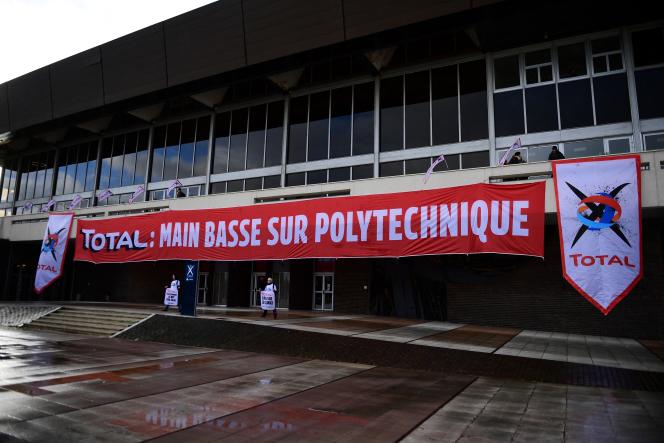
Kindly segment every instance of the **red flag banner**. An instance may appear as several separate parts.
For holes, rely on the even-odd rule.
[[[422,191],[347,197],[335,197],[228,208],[174,211],[166,211],[119,218],[78,220],[75,260],[102,263],[165,260],[261,260],[304,258],[393,257],[440,254],[496,253],[543,256],[545,182],[508,185],[482,184]]]

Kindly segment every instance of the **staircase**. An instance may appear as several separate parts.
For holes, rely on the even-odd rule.
[[[52,331],[92,335],[111,336],[144,319],[152,314],[128,311],[116,309],[88,307],[80,306],[65,306],[47,315],[37,319],[25,325],[25,327]]]

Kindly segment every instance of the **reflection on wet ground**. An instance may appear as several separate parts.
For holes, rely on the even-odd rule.
[[[96,441],[133,442],[153,439],[178,442],[221,441],[400,441],[566,441],[611,440],[660,441],[664,431],[664,393],[564,385],[418,371],[245,352],[186,347],[163,344],[0,328],[0,441]],[[377,322],[346,325],[369,328]],[[464,331],[495,335],[495,331]],[[414,338],[423,331],[409,330]]]

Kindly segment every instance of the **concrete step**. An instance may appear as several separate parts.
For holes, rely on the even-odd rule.
[[[66,306],[46,316],[40,318],[30,323],[27,327],[31,328],[42,329],[64,332],[109,336],[121,331],[142,320],[151,314],[111,309],[106,309],[71,306]]]
[[[80,320],[81,321],[104,321],[110,323],[132,323],[144,319],[147,315],[136,317],[117,316],[99,315],[101,314],[82,313],[60,310],[50,315],[61,318],[68,318],[74,321]]]
[[[105,333],[112,334],[125,328],[120,327],[110,326],[102,324],[94,324],[90,323],[86,324],[78,323],[74,323],[64,320],[49,318],[44,318],[33,321],[30,325],[31,326],[50,327],[48,326],[65,327],[72,329],[76,329],[80,328],[83,329],[103,331]]]
[[[30,329],[36,329],[70,333],[77,334],[81,334],[101,336],[107,336],[111,335],[109,332],[96,329],[85,328],[72,326],[52,325],[46,325],[36,324],[33,322],[27,327]]]
[[[136,318],[138,319],[146,317],[148,314],[146,313],[129,311],[87,308],[73,307],[65,306],[60,309],[59,312],[65,312],[76,313],[80,314],[103,315],[109,317],[117,317]]]
[[[123,329],[132,324],[137,323],[134,321],[108,321],[107,319],[99,318],[88,318],[84,319],[78,318],[71,318],[70,316],[53,314],[34,321],[45,320],[51,322],[58,322],[64,324],[90,326],[101,326],[112,329]]]

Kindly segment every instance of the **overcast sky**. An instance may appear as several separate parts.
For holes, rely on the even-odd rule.
[[[0,84],[31,71],[134,31],[212,2],[214,0],[0,0]]]

